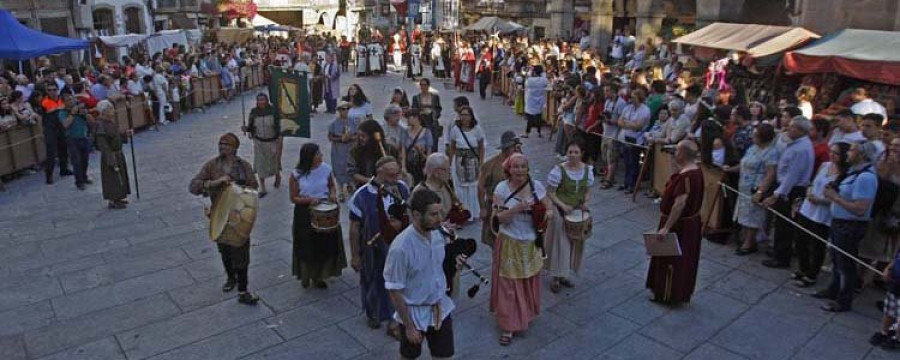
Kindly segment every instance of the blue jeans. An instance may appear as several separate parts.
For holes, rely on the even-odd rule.
[[[629,145],[623,145],[623,155],[625,166],[625,173],[624,186],[628,189],[634,189],[638,180],[638,175],[640,168],[639,162],[641,149],[637,147]]]
[[[827,291],[831,295],[836,296],[837,303],[841,306],[850,307],[858,279],[857,274],[857,264],[850,258],[832,249],[833,269],[833,273],[832,280]],[[867,226],[867,221],[853,221],[849,220],[833,219],[830,231],[830,242],[847,253],[855,257],[858,255],[859,243],[865,234]]]
[[[67,138],[67,144],[69,157],[72,164],[76,185],[84,184],[87,179],[86,171],[87,172],[89,157],[89,142],[87,138]]]

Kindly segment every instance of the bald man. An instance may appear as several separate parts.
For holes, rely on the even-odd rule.
[[[652,257],[645,286],[653,291],[653,301],[669,304],[689,303],[695,287],[699,261],[702,227],[700,213],[704,188],[702,171],[697,167],[699,148],[695,142],[688,140],[682,140],[676,145],[675,160],[679,171],[671,176],[668,182],[660,204],[661,213],[657,241],[663,241],[670,232],[677,236],[682,256],[656,256]]]

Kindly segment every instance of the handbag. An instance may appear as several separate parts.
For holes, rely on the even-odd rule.
[[[456,126],[468,147],[465,151],[460,151],[459,161],[457,168],[457,176],[461,182],[472,182],[477,180],[478,174],[478,169],[480,165],[480,161],[476,153],[477,149],[472,146],[467,136],[460,126]]]

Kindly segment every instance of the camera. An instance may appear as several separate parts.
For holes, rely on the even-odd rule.
[[[407,205],[405,201],[400,201],[390,205],[386,211],[391,217],[398,219],[405,215],[407,209]]]

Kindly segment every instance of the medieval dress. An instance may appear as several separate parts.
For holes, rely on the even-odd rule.
[[[253,139],[254,153],[253,165],[254,169],[259,176],[263,178],[267,178],[276,174],[280,169],[279,143],[280,135],[280,125],[275,116],[275,108],[271,106],[267,106],[263,108],[258,107],[251,110],[249,117],[248,128]]]
[[[702,228],[700,213],[704,189],[702,170],[697,169],[673,174],[669,179],[660,205],[661,215],[659,227],[665,224],[678,196],[687,195],[686,202],[680,218],[670,230],[677,235],[682,252],[681,256],[652,257],[646,283],[646,287],[651,289],[656,300],[669,303],[689,302],[694,291],[698,269],[701,244]]]
[[[368,51],[369,63],[370,67],[369,69],[371,73],[381,73],[383,70],[383,50],[380,44],[376,43],[372,43],[368,45]]]

